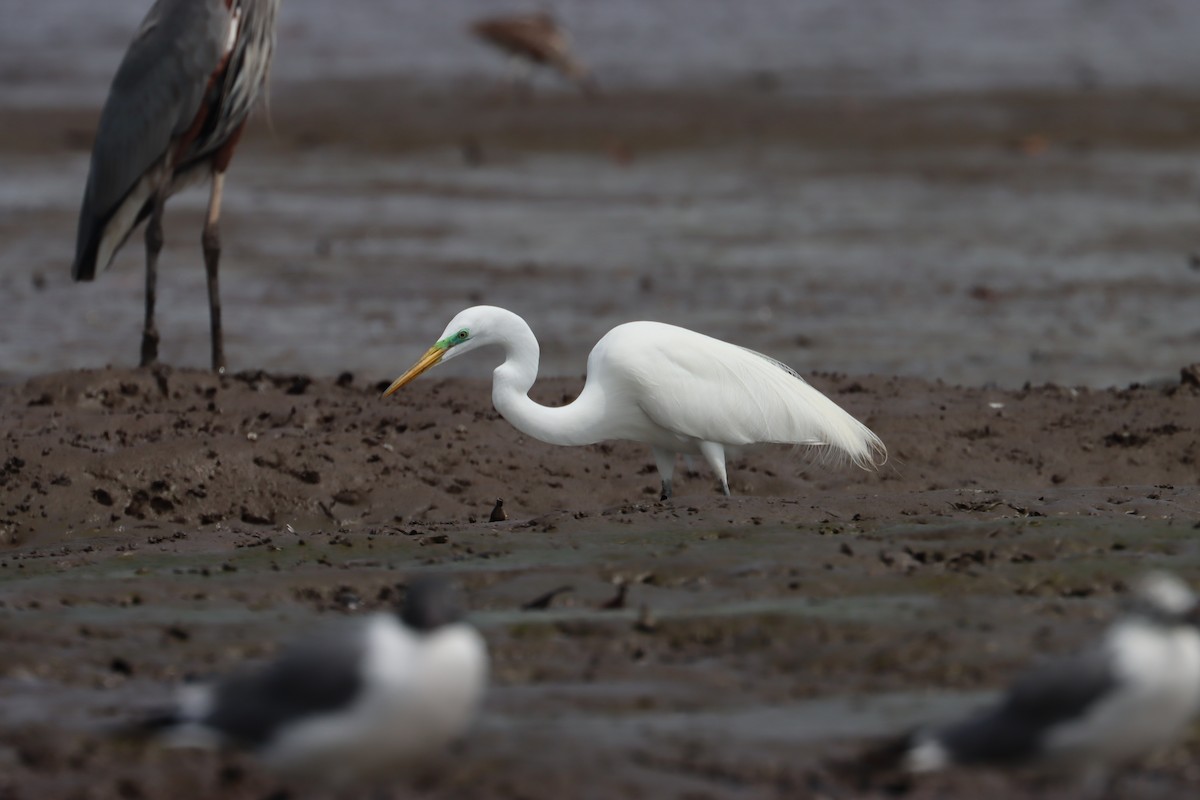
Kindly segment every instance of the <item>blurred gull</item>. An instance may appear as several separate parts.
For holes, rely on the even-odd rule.
[[[1164,573],[1151,573],[1138,582],[1128,611],[1110,627],[1099,644],[1089,651],[1043,665],[1019,677],[997,704],[958,722],[920,729],[868,755],[863,764],[888,762],[912,773],[924,773],[956,766],[1026,766],[1082,775],[1086,789],[1098,793],[1107,787],[1111,770],[1157,751],[1180,737],[1200,710],[1200,622],[1196,594],[1178,578]]]
[[[484,640],[473,627],[460,621],[460,609],[450,583],[432,577],[410,581],[402,613],[380,613],[345,623],[297,643],[268,664],[234,674],[216,683],[184,687],[175,710],[146,721],[142,729],[163,735],[167,743],[177,746],[239,745],[255,751],[268,766],[293,776],[315,777],[334,785],[382,778],[420,756],[433,754],[464,732],[472,720],[485,685],[488,660]]]

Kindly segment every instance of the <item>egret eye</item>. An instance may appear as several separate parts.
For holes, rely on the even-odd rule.
[[[469,335],[468,329],[462,329],[456,334],[456,338],[459,342],[467,339]]]

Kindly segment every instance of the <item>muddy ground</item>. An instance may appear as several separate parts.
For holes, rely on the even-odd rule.
[[[103,369],[46,375],[0,390],[5,460],[0,485],[0,627],[0,797],[264,797],[287,786],[240,757],[128,747],[96,732],[165,700],[176,682],[262,656],[316,622],[387,606],[408,574],[437,569],[457,576],[491,648],[495,678],[482,721],[452,759],[403,780],[398,797],[876,797],[827,765],[875,737],[970,707],[1035,657],[1070,650],[1098,634],[1132,574],[1159,565],[1200,581],[1200,492],[1195,485],[1200,389],[1180,384],[1098,391],[1050,386],[1011,390],[962,388],[916,379],[817,374],[812,381],[880,433],[891,456],[879,473],[823,468],[776,447],[731,461],[732,499],[719,496],[709,474],[680,476],[674,501],[659,504],[652,460],[645,447],[621,443],[562,449],[526,439],[495,414],[485,380],[429,377],[384,401],[376,384],[348,374],[332,380],[254,372],[223,377],[166,367],[155,370]],[[1120,787],[1130,797],[1181,797],[1197,785],[1200,740],[1195,739],[1129,774]],[[922,780],[912,797],[1007,797],[1035,790],[996,775]],[[551,379],[534,390],[542,402],[562,403],[578,392],[580,380]],[[565,585],[545,610],[521,610],[525,603]],[[622,581],[630,586],[622,608],[604,609]],[[503,498],[508,520],[488,521],[496,498]]]
[[[94,284],[72,284],[68,268],[89,151],[105,88],[146,2],[28,4],[0,30],[0,746],[0,800],[330,797],[264,773],[246,756],[136,747],[105,732],[168,700],[178,683],[263,657],[312,626],[390,606],[410,574],[434,569],[457,577],[493,653],[493,684],[478,726],[452,755],[400,776],[394,796],[441,798],[1075,798],[1076,787],[982,773],[867,786],[837,765],[879,737],[975,707],[1033,660],[1083,646],[1110,621],[1133,575],[1166,566],[1200,586],[1200,389],[1179,376],[1200,354],[1200,98],[1194,93],[1196,5],[960,0],[904,4],[758,0],[734,20],[723,3],[561,2],[605,92],[591,103],[544,75],[524,100],[507,91],[499,59],[466,36],[462,25],[495,4],[288,0],[268,112],[253,119],[225,186],[222,275],[229,376],[207,374],[208,328],[198,237],[206,196],[199,190],[170,199],[159,289],[163,369],[134,370],[142,312],[141,246],[136,238]],[[425,350],[457,310],[484,301],[524,313],[543,345],[537,400],[558,405],[578,393],[587,350],[613,324],[643,317],[681,324],[769,353],[795,367],[883,437],[891,458],[878,472],[824,468],[783,447],[731,458],[729,499],[706,472],[676,474],[676,498],[663,505],[649,450],[626,442],[560,449],[523,438],[492,411],[483,355],[440,368],[386,401],[378,391]],[[1200,734],[1122,776],[1117,797],[1192,797],[1200,786]],[[523,606],[564,586],[541,610]],[[509,519],[489,521],[498,497]]]

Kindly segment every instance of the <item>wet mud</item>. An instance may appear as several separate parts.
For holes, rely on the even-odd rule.
[[[112,737],[113,728],[167,701],[177,684],[265,656],[313,626],[391,606],[413,572],[447,571],[460,582],[493,656],[494,682],[479,724],[453,753],[400,777],[392,796],[440,798],[1077,798],[1079,787],[987,772],[868,784],[843,764],[865,745],[927,719],[947,718],[982,703],[1031,661],[1073,650],[1102,631],[1138,572],[1162,566],[1200,586],[1200,390],[1197,386],[1200,102],[1193,88],[1200,16],[1191,0],[1139,4],[919,0],[896,12],[882,4],[758,0],[732,21],[724,5],[680,0],[559,3],[603,89],[591,103],[542,76],[523,99],[507,89],[498,59],[465,36],[463,25],[491,1],[386,3],[288,0],[268,112],[253,118],[224,190],[222,283],[230,376],[207,374],[208,324],[199,242],[204,192],[181,193],[168,203],[158,305],[164,368],[134,370],[142,310],[141,246],[133,240],[94,285],[69,280],[76,216],[103,91],[146,2],[107,3],[26,4],[0,32],[0,537],[0,800],[325,797],[331,793],[288,784],[239,754],[169,751]],[[730,458],[730,499],[701,465],[676,472],[675,499],[662,504],[650,451],[627,442],[559,449],[523,437],[494,413],[483,355],[440,368],[386,401],[378,391],[425,350],[456,311],[481,301],[510,307],[528,318],[543,347],[536,400],[559,405],[577,394],[588,350],[612,325],[638,318],[677,323],[779,357],[880,434],[891,457],[878,472],[826,467],[786,448],[757,448]],[[1116,797],[1189,798],[1200,784],[1200,735],[1124,773]]]
[[[756,449],[730,461],[733,498],[722,497],[706,472],[678,476],[675,500],[660,504],[650,452],[626,442],[560,449],[526,439],[494,413],[485,380],[429,377],[384,400],[378,383],[253,372],[223,377],[166,367],[153,370],[92,370],[46,375],[0,390],[7,458],[0,481],[0,614],[6,645],[0,657],[0,787],[8,797],[264,797],[281,790],[307,796],[240,756],[145,748],[112,739],[103,731],[167,700],[178,681],[229,669],[324,621],[389,606],[407,575],[429,569],[458,579],[493,652],[494,686],[479,725],[456,752],[401,781],[402,797],[884,797],[836,767],[866,741],[977,705],[1032,659],[1069,651],[1099,633],[1133,574],[1160,566],[1200,579],[1200,492],[1194,484],[1200,390],[1184,385],[1098,390],[1061,388],[969,389],[916,379],[818,374],[811,381],[876,430],[890,446],[890,461],[877,472],[819,466],[784,448]],[[1194,741],[1132,771],[1120,784],[1130,797],[1176,797],[1196,780]],[[1071,786],[1042,789],[1002,775],[938,777],[912,786],[908,796],[1071,796]],[[581,381],[553,378],[534,388],[539,401],[555,404],[572,399]],[[508,519],[489,519],[499,497]]]

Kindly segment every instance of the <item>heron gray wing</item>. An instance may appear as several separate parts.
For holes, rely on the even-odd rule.
[[[229,55],[229,67],[225,72],[223,85],[219,89],[219,112],[213,115],[212,128],[203,136],[198,148],[191,154],[191,158],[201,158],[223,143],[239,129],[251,112],[267,79],[273,54],[275,21],[279,0],[242,0],[236,6],[241,17],[238,36]]]
[[[350,705],[363,687],[362,666],[367,649],[366,627],[357,620],[290,647],[275,660],[256,670],[243,672],[226,678],[215,687],[212,706],[203,723],[232,740],[253,747],[267,745],[280,728],[308,716],[329,712]]]
[[[1055,726],[1080,717],[1118,685],[1119,677],[1114,673],[1112,659],[1100,649],[1073,657],[1054,661],[1026,673],[1017,679],[998,705],[939,731],[935,737],[949,750],[955,763],[1013,763],[1039,755],[1045,737]]]
[[[158,0],[148,13],[116,72],[98,126],[80,216],[74,274],[85,279],[95,273],[96,248],[109,219],[143,176],[166,155],[172,138],[188,130],[203,101],[209,80],[225,54],[231,17],[222,0]]]

